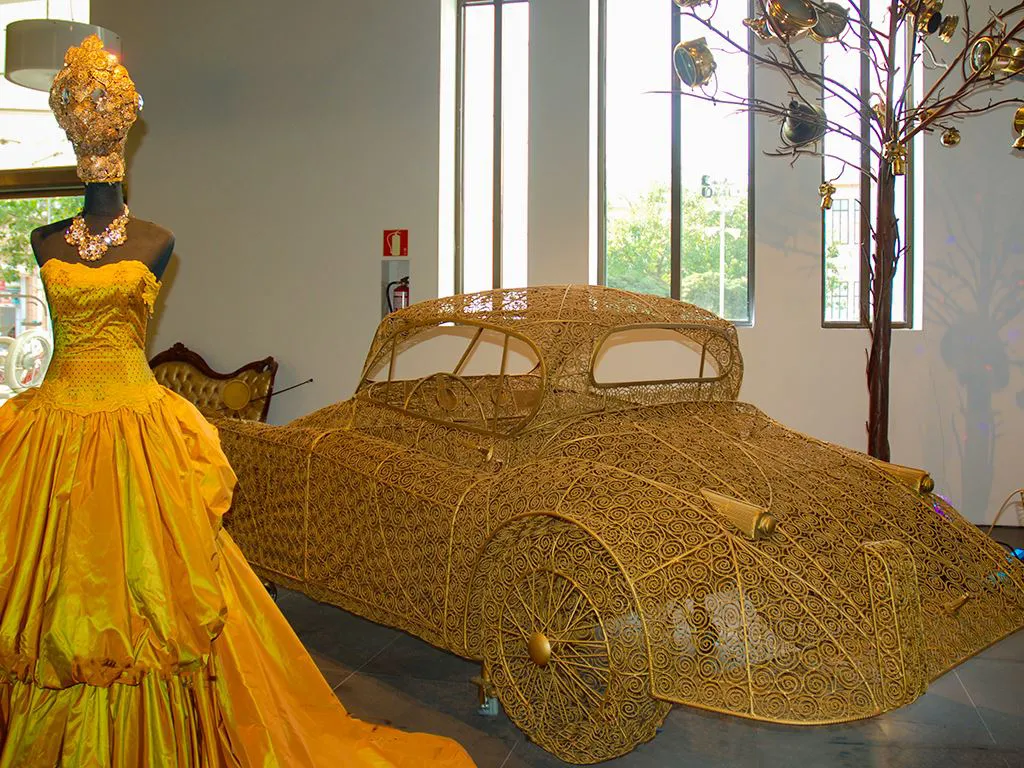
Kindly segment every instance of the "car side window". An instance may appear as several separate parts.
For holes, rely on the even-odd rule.
[[[590,370],[590,387],[607,395],[655,403],[669,398],[675,400],[732,400],[737,396],[742,373],[742,363],[733,328],[723,330],[710,325],[665,323],[626,326],[612,329],[596,342]]]
[[[536,349],[524,339],[497,329],[465,323],[444,323],[426,327],[384,345],[360,386],[361,395],[378,403],[441,423],[486,433],[512,434],[533,416],[539,404],[543,383],[542,368]]]

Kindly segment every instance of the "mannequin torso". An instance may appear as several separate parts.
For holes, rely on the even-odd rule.
[[[94,262],[83,261],[78,254],[77,247],[65,242],[65,233],[73,220],[69,219],[45,225],[34,230],[29,239],[39,266],[52,259],[82,263],[87,266],[96,267],[119,261],[136,260],[146,264],[158,279],[162,277],[174,248],[174,238],[172,233],[159,225],[132,217],[128,222],[126,230],[127,240],[122,245],[109,248],[102,258]],[[88,183],[85,188],[84,218],[90,232],[94,234],[101,232],[124,210],[124,200],[121,182],[109,183]]]

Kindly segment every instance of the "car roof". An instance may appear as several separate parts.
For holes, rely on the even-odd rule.
[[[367,358],[367,368],[393,341],[400,348],[422,331],[443,323],[462,323],[485,326],[523,338],[536,348],[547,374],[547,386],[569,387],[574,390],[589,387],[592,358],[596,346],[612,331],[633,327],[660,326],[685,326],[684,334],[705,345],[709,336],[715,336],[715,342],[708,346],[708,353],[717,363],[717,370],[727,372],[712,396],[706,386],[700,399],[734,399],[738,394],[742,377],[742,363],[735,326],[705,309],[689,303],[602,286],[578,285],[548,285],[523,288],[490,290],[423,301],[388,315],[381,321]]]

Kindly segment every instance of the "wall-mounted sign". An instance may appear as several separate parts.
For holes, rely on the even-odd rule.
[[[392,230],[384,230],[383,235],[383,257],[408,257],[409,229],[394,229]]]

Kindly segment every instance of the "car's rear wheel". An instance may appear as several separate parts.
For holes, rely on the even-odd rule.
[[[625,576],[606,548],[589,534],[566,520],[540,516],[515,523],[492,540],[487,557],[489,582],[483,605],[482,639],[485,664],[496,693],[507,714],[530,739],[568,763],[594,763],[622,755],[655,735],[671,706],[651,698],[644,627]]]

